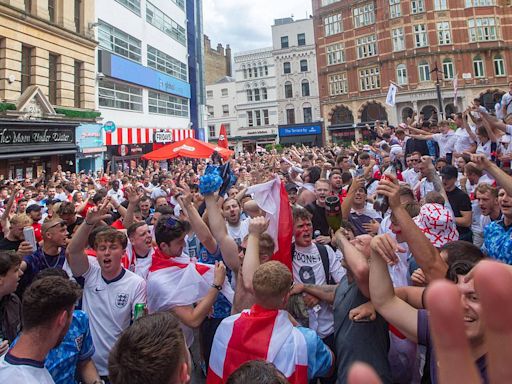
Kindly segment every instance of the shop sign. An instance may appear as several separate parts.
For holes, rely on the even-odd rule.
[[[118,149],[118,152],[120,156],[125,156],[127,155],[129,150],[127,145],[123,145],[125,144],[121,145],[120,145]]]
[[[319,125],[308,125],[310,126],[288,127],[279,127],[279,136],[283,137],[286,136],[313,135],[321,134],[321,126]]]
[[[259,131],[249,131],[245,134],[250,135],[264,135],[271,134],[267,131],[261,130]]]
[[[141,153],[143,152],[142,147],[138,146],[133,146],[130,148],[130,152],[133,154],[137,153]]]
[[[157,143],[168,143],[173,142],[173,132],[161,131],[157,132],[155,132],[155,140],[153,140]]]
[[[74,144],[75,138],[75,134],[74,129],[50,128],[41,128],[25,128],[21,129],[13,128],[8,128],[0,129],[0,145],[8,145],[53,144]]]
[[[103,128],[106,132],[110,132],[111,133],[115,132],[116,128],[116,126],[114,122],[112,121],[108,121],[103,124]]]

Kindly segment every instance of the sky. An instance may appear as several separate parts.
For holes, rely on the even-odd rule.
[[[212,48],[216,48],[219,42],[225,47],[229,43],[233,53],[272,46],[271,27],[274,23],[274,19],[289,17],[293,15],[295,20],[304,19],[311,14],[311,0],[203,0],[204,33],[211,39]]]

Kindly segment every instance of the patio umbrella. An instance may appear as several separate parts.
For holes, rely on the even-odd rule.
[[[219,147],[193,138],[186,138],[184,140],[170,144],[144,155],[143,158],[149,160],[164,160],[173,159],[177,157],[200,158],[210,158],[214,151],[217,151],[224,160],[226,160],[235,153],[228,149]]]

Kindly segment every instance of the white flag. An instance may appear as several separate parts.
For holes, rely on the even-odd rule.
[[[389,87],[389,88],[386,99],[386,104],[392,107],[395,106],[396,99],[397,87],[395,84],[391,83]]]
[[[453,80],[454,98],[454,105],[457,106],[457,102],[458,84],[458,75],[456,74]]]

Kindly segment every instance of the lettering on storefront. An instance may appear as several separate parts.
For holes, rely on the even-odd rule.
[[[271,134],[267,131],[262,130],[260,131],[249,131],[245,134],[250,135],[264,135]]]
[[[36,129],[12,129],[6,128],[1,130],[0,131],[0,144],[8,145],[31,144],[40,144],[63,143],[74,143],[74,131],[69,129],[58,129],[54,128],[42,129],[34,128]]]

